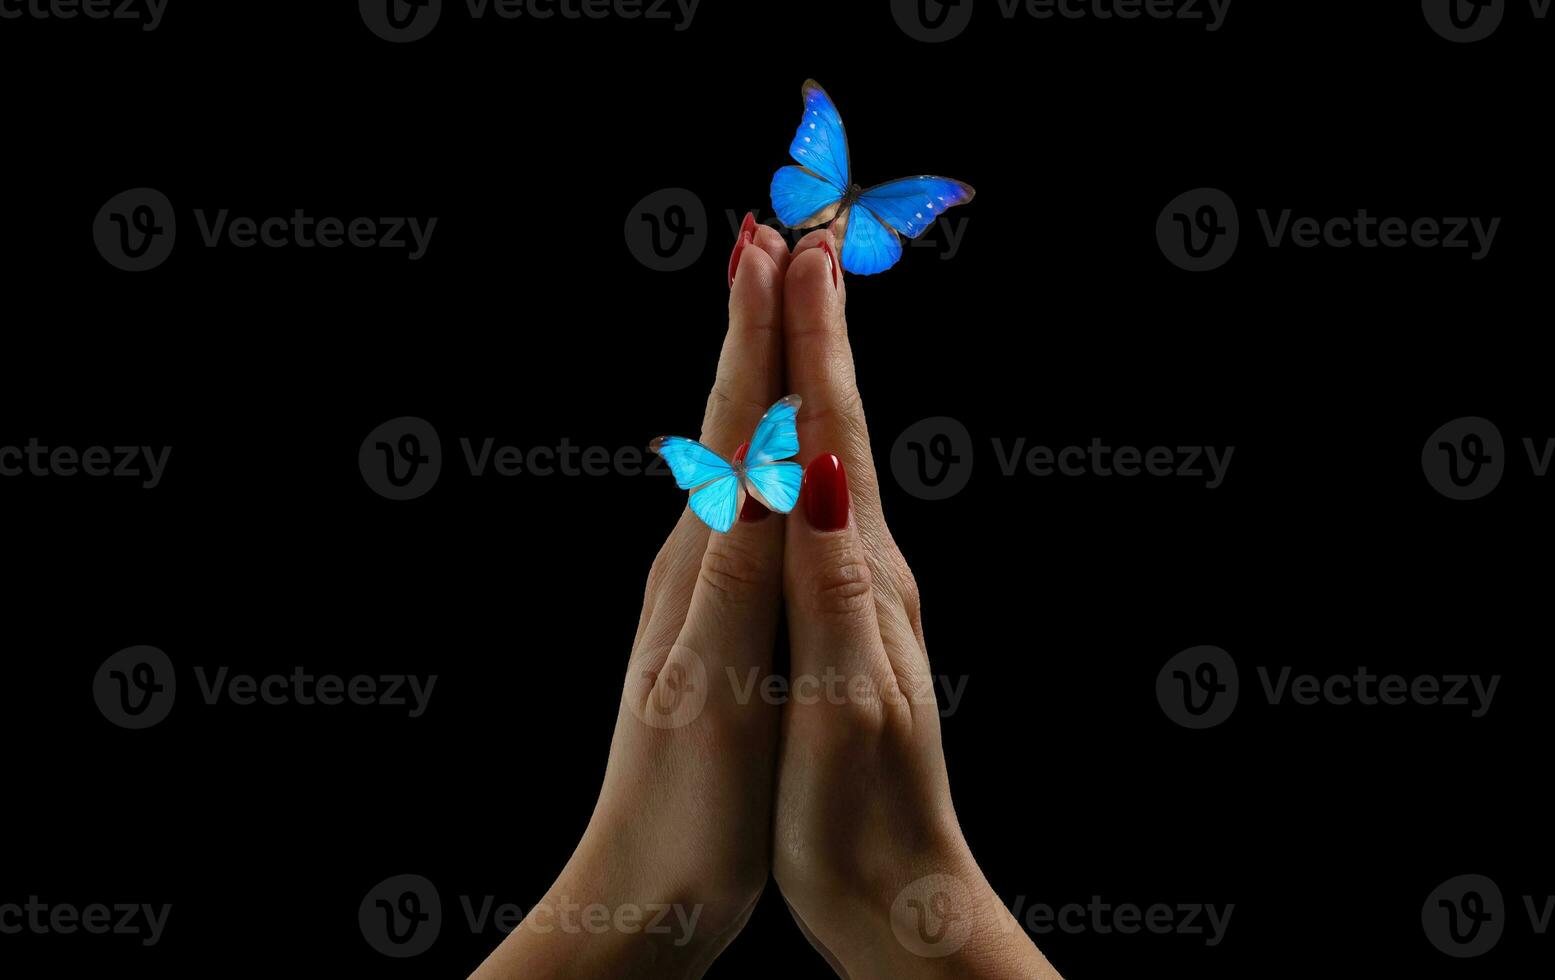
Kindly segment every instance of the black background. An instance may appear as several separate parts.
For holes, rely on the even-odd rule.
[[[934,672],[969,679],[943,734],[961,823],[989,879],[1008,902],[1235,903],[1226,937],[1046,934],[1037,943],[1068,978],[1144,972],[1191,975],[1517,976],[1551,950],[1528,926],[1520,896],[1555,891],[1548,841],[1549,483],[1530,473],[1520,440],[1555,437],[1548,383],[1548,53],[1553,29],[1515,1],[1492,39],[1455,46],[1428,29],[1417,4],[1233,3],[1225,24],[1004,19],[984,3],[964,36],[931,46],[905,36],[884,4],[704,2],[688,31],[645,21],[475,21],[455,2],[426,40],[389,45],[366,30],[354,4],[172,3],[157,32],[110,22],[0,21],[5,111],[5,344],[0,445],[172,445],[164,485],[59,477],[2,479],[8,855],[0,862],[0,901],[173,903],[167,935],[149,950],[124,936],[0,935],[5,973],[271,976],[280,970],[421,977],[465,975],[502,937],[469,934],[459,895],[530,905],[559,871],[594,805],[647,568],[680,503],[661,477],[470,477],[457,440],[637,447],[659,432],[695,432],[721,344],[732,224],[749,208],[772,221],[766,188],[793,131],[803,79],[817,77],[841,107],[861,181],[932,171],[976,185],[959,255],[914,248],[889,274],[849,280],[850,328],[890,524],[920,581]],[[425,717],[379,708],[203,705],[193,666],[285,674],[300,663],[313,672],[438,674]],[[201,248],[194,209],[256,215],[439,216],[429,253]],[[1268,705],[1255,666],[1312,671],[1502,674],[1492,709]],[[1502,217],[1493,251],[1267,248],[1254,210],[1341,217],[1364,207],[1374,215]],[[1001,476],[994,438],[1038,445],[1235,445],[1227,481]],[[401,872],[427,875],[443,895],[444,927],[431,952],[407,962],[380,957],[357,930],[357,906],[374,883]],[[107,655],[137,643],[166,650],[184,688],[168,721],[143,732],[111,726],[91,701],[92,678]],[[1205,732],[1175,726],[1155,701],[1155,675],[1173,653],[1202,643],[1225,647],[1241,666],[1242,700],[1229,722]],[[179,210],[179,245],[163,267],[127,275],[97,255],[90,223],[110,196],[140,185],[163,190]],[[1168,264],[1155,243],[1155,217],[1178,193],[1220,187],[1241,206],[1242,246],[1224,269],[1193,275]],[[1469,872],[1492,876],[1507,896],[1508,932],[1489,955],[1459,962],[1425,940],[1420,906],[1441,881]],[[1421,448],[1437,426],[1468,414],[1491,418],[1508,441],[1508,474],[1484,500],[1448,501],[1422,475]],[[370,491],[356,449],[375,425],[404,414],[426,418],[443,437],[444,474],[426,497],[395,503]],[[888,476],[891,444],[914,421],[943,414],[965,424],[977,450],[970,484],[948,501],[918,500]],[[705,252],[688,270],[657,273],[633,257],[622,232],[636,201],[666,186],[690,189],[708,210]],[[709,976],[829,976],[772,892]]]

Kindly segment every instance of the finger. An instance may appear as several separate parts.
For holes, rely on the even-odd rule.
[[[776,263],[780,275],[785,270],[791,252],[782,237],[774,228],[756,222],[753,212],[748,212],[737,235],[734,248],[731,253],[728,274],[730,287],[732,292],[739,268],[743,262],[745,246],[753,245],[767,255]]]
[[[818,452],[833,452],[843,460],[856,509],[855,522],[873,578],[872,591],[880,602],[877,611],[886,648],[901,680],[911,681],[924,671],[925,653],[918,624],[916,587],[884,520],[869,435],[857,383],[846,321],[846,284],[830,228],[808,234],[797,243],[785,278],[784,313],[785,357],[789,388],[805,399],[797,423],[806,463]]]
[[[706,408],[700,441],[726,456],[728,452],[719,440],[733,437],[739,422],[730,419],[731,402],[761,401],[780,385],[775,381],[753,395],[743,378],[781,376],[781,341],[772,325],[781,302],[781,279],[789,260],[789,251],[781,236],[773,229],[756,223],[753,212],[747,214],[739,230],[729,263],[729,322],[713,391]],[[649,599],[664,610],[663,619],[677,630],[689,605],[690,591],[710,532],[687,507],[656,560]],[[637,643],[641,645],[648,624],[659,616],[647,603],[637,631]],[[764,508],[752,501],[751,515]]]
[[[883,547],[888,539],[881,511],[878,485],[847,332],[845,284],[834,241],[829,228],[809,234],[796,245],[785,280],[783,310],[786,368],[790,388],[804,399],[797,422],[804,463],[822,450],[837,454],[845,463],[857,508],[858,532],[868,548]]]
[[[787,602],[792,665],[791,700],[795,705],[838,703],[874,707],[887,703],[897,689],[894,674],[882,642],[874,588],[875,576],[857,531],[847,466],[837,455],[819,453],[805,470],[799,504],[787,523],[784,551],[784,592]]]
[[[716,680],[724,677],[724,668],[769,664],[781,582],[781,521],[761,519],[769,516],[759,504],[751,502],[727,534],[712,533],[687,508],[665,548],[668,571],[645,627],[645,646],[662,649],[678,643],[696,654]],[[773,229],[758,225],[748,214],[732,255],[729,325],[698,441],[727,458],[735,458],[763,415],[782,394],[781,282],[788,260],[787,246]]]

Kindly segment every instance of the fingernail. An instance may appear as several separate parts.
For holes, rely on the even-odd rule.
[[[759,522],[770,516],[771,512],[751,494],[748,493],[741,511],[740,520],[749,523]],[[749,448],[749,442],[744,442],[736,451],[733,458],[736,462],[743,461]]]
[[[831,273],[834,289],[838,286],[837,277],[838,263],[834,254],[829,235],[821,239],[821,247],[827,255],[829,267]]]
[[[741,255],[745,246],[753,240],[756,226],[756,221],[753,212],[747,212],[742,224],[730,259],[728,271],[728,280],[731,290],[733,285],[738,268]]]
[[[806,469],[803,477],[801,495],[807,520],[813,528],[823,531],[835,531],[844,529],[849,521],[850,499],[845,467],[835,454],[823,454],[812,461]]]

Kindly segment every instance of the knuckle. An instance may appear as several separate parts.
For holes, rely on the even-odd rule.
[[[674,577],[675,571],[681,560],[680,550],[673,536],[660,547],[650,567],[645,587],[645,598],[652,599],[664,591],[669,581]]]
[[[844,429],[851,433],[856,427],[865,426],[863,399],[851,370],[851,354],[837,359],[837,363],[828,369],[801,379],[814,386],[825,385],[828,390],[824,401],[806,409],[805,420],[812,425],[821,421],[840,422]]]
[[[921,592],[915,576],[903,557],[899,553],[895,556],[894,564],[896,568],[896,586],[899,599],[910,624],[916,629],[921,625]]]
[[[740,422],[747,418],[759,418],[769,407],[748,398],[743,398],[729,393],[726,379],[721,371],[709,393],[704,414],[703,435],[716,428],[737,429]]]
[[[854,753],[875,752],[881,740],[890,733],[890,715],[878,681],[868,696],[855,696],[849,699],[840,713],[836,727],[840,743],[835,749]]]
[[[674,534],[661,548],[650,567],[644,591],[644,605],[651,609],[664,602],[673,603],[684,601],[689,595],[694,583],[699,554],[682,535]]]
[[[656,596],[660,589],[666,574],[665,567],[667,563],[665,548],[661,548],[655,557],[649,569],[644,590],[646,598],[651,599]]]
[[[867,563],[860,555],[850,552],[833,554],[821,564],[811,583],[811,592],[818,612],[839,616],[851,616],[868,609],[873,600],[873,579]]]
[[[699,582],[713,593],[733,601],[746,602],[764,593],[775,582],[774,573],[751,548],[733,542],[728,535],[718,535],[710,541],[700,567]]]

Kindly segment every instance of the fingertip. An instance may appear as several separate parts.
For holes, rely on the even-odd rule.
[[[770,256],[779,270],[784,269],[789,261],[790,253],[786,242],[780,232],[771,226],[762,224],[756,226],[753,242],[760,250]]]
[[[731,303],[741,302],[742,293],[744,301],[770,303],[781,282],[781,268],[769,249],[761,246],[759,237],[753,237],[749,244],[758,247],[744,247],[736,258],[731,273]],[[783,257],[786,261],[786,252]]]
[[[818,247],[821,241],[833,237],[829,226],[816,229],[808,233],[796,242],[792,251],[793,255],[797,257],[802,252],[812,248]]]
[[[842,306],[840,287],[840,271],[829,238],[818,239],[814,246],[795,253],[791,259],[784,280],[784,298],[786,309],[792,312],[794,323],[803,325],[840,322]]]

